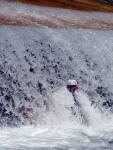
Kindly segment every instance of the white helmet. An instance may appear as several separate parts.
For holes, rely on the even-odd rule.
[[[77,85],[77,82],[74,80],[71,79],[67,81],[66,85],[68,86]]]

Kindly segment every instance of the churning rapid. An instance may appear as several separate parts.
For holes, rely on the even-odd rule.
[[[113,96],[112,85],[113,80],[112,75],[112,54],[113,56],[112,47],[113,47],[112,40],[113,40],[112,31],[97,31],[78,29],[79,30],[69,29],[52,29],[45,27],[38,28],[26,27],[13,27],[1,26],[0,29],[0,48],[1,46],[0,65],[1,85],[0,89],[1,93],[1,123],[2,125],[2,120],[9,124],[14,124],[16,119],[19,122],[22,118],[23,113],[20,112],[23,110],[16,110],[22,107],[29,108],[28,112],[33,116],[29,117],[36,119],[36,122],[43,122],[47,120],[45,116],[53,115],[50,122],[53,122],[54,118],[64,117],[64,111],[69,111],[71,116],[73,116],[70,109],[73,103],[68,96],[68,92],[65,86],[65,82],[69,79],[74,78],[78,81],[79,85],[79,91],[83,91],[89,98],[92,104],[98,107],[104,114],[109,108],[112,112],[112,100]],[[56,93],[60,93],[57,96]],[[4,117],[7,118],[4,121]],[[24,120],[27,121],[27,118]]]
[[[99,150],[112,150],[113,138],[112,139],[113,109],[113,68],[112,66],[113,62],[113,30],[108,30],[104,31],[87,29],[63,28],[50,28],[45,26],[35,27],[6,26],[2,25],[0,27],[0,118],[1,116],[0,123],[1,130],[0,141],[0,146],[1,150],[13,150],[11,149],[24,150],[26,149],[31,150],[54,150],[58,149],[65,150]],[[78,83],[77,99],[80,104],[80,108],[76,107],[74,103],[73,97],[66,88],[66,81],[69,79],[76,79]],[[113,14],[98,13],[100,16],[105,15],[105,20],[108,21],[112,18]],[[83,12],[77,11],[81,17]],[[89,13],[90,16],[96,13]],[[54,12],[58,12],[56,8]],[[64,13],[67,10],[63,10]],[[51,13],[52,9],[49,10]],[[86,12],[88,18],[88,11],[87,13]],[[5,15],[7,15],[5,10]],[[60,17],[64,15],[63,13]]]
[[[112,31],[98,31],[79,29],[53,29],[46,27],[37,28],[29,27],[16,27],[0,26],[0,45],[1,49],[0,62],[0,94],[1,100],[0,104],[1,116],[1,126],[20,126],[21,124],[28,125],[32,123],[39,127],[47,127],[52,128],[51,130],[47,129],[41,131],[36,128],[19,128],[22,130],[22,134],[16,129],[12,130],[11,134],[7,135],[7,129],[3,130],[4,132],[2,136],[9,138],[14,133],[19,136],[27,136],[25,143],[27,146],[28,134],[32,135],[26,130],[30,130],[37,140],[43,145],[41,139],[37,139],[39,134],[43,138],[50,136],[50,139],[46,139],[47,141],[54,137],[53,141],[56,141],[64,135],[65,136],[65,131],[59,131],[58,135],[56,135],[56,130],[60,128],[64,130],[73,129],[80,130],[80,136],[76,131],[72,131],[72,139],[74,132],[80,137],[89,129],[92,128],[96,130],[99,128],[99,130],[112,130],[112,105],[113,93],[112,86],[113,80],[112,76],[113,72],[112,66],[113,62],[113,50],[112,52],[113,45],[112,41],[113,41]],[[81,111],[79,111],[75,108],[72,95],[69,93],[65,87],[65,82],[71,78],[75,78],[79,84],[79,90],[77,94],[78,99],[81,105]],[[17,109],[23,106],[30,109],[23,111]],[[15,144],[18,148],[19,141],[15,139]],[[13,137],[9,140],[13,145]],[[71,136],[69,131],[69,134],[66,138],[67,139]],[[25,116],[27,111],[29,117]],[[100,140],[105,137],[101,135]],[[90,134],[94,136],[96,134],[92,133]],[[27,131],[27,135],[23,132]],[[80,128],[82,124],[83,128]],[[84,129],[86,125],[87,129]],[[47,146],[46,142],[45,146]]]

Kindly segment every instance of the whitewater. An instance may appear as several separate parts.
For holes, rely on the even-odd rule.
[[[113,72],[113,31],[111,30],[106,31],[85,29],[57,28],[58,29],[43,26],[37,27],[8,26],[2,25],[0,27],[0,119],[0,150],[78,150],[113,150]],[[39,16],[43,16],[41,12],[42,10],[47,11],[44,15],[53,12],[53,16],[57,13],[57,9],[51,9],[27,5],[21,5],[20,3],[12,4],[1,1],[2,7],[1,13],[11,17],[19,16],[12,13],[17,11],[14,6],[19,4],[18,11],[19,15],[24,13],[29,14],[30,10],[33,10],[32,15],[37,15],[38,11],[40,12]],[[66,81],[69,79],[75,79],[78,83],[77,99],[80,105],[80,109],[75,106],[73,96],[66,90]],[[98,17],[102,18],[108,21],[113,18],[111,13],[99,13]],[[81,21],[85,13],[86,18],[93,16],[96,17],[95,13],[77,12]],[[64,9],[58,9],[59,16],[69,18],[65,14],[66,10]],[[17,109],[23,107],[32,109],[32,111],[24,109],[24,113],[23,113]],[[72,16],[77,13],[72,10]],[[11,9],[7,10],[7,5]],[[29,117],[25,116],[27,112]],[[71,17],[71,9],[69,14]],[[59,12],[63,12],[61,15]]]

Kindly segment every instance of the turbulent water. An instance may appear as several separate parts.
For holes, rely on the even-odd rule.
[[[112,39],[113,41],[112,31],[98,31],[78,29],[52,29],[45,27],[40,28],[24,27],[16,27],[0,26],[0,45],[1,49],[0,62],[0,67],[1,75],[0,73],[1,105],[1,136],[0,134],[1,142],[1,149],[71,149],[112,149],[112,91],[112,84],[113,80],[112,75],[113,74],[112,65],[113,46]],[[79,90],[77,93],[77,97],[81,105],[81,112],[76,112],[76,107],[75,109],[73,98],[65,87],[65,83],[69,78],[74,78],[78,81]],[[23,114],[17,112],[17,107],[24,106],[33,108],[33,113],[29,112],[30,118],[34,124],[30,126],[26,126],[15,128],[11,128],[9,133],[9,128],[4,128],[7,124],[11,126],[20,125],[20,121],[25,124],[29,124],[29,120],[23,118]]]
[[[79,29],[68,29],[62,28],[58,29],[54,29],[47,27],[41,27],[37,28],[33,27],[24,27],[4,26],[0,26],[0,115],[1,119],[0,120],[0,150],[26,150],[24,149],[33,150],[112,150],[113,144],[113,118],[113,74],[113,70],[112,66],[113,62],[113,30],[106,31]],[[75,106],[72,95],[67,90],[65,86],[68,79],[76,79],[78,83],[77,100],[79,101],[80,107]],[[110,16],[107,19],[109,20],[112,14],[108,14],[104,17]]]

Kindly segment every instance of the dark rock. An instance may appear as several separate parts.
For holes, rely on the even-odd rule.
[[[29,71],[33,73],[35,73],[34,68],[30,67]]]
[[[70,55],[69,57],[69,60],[72,61],[73,61],[73,59]]]
[[[41,92],[39,93],[41,94],[45,94],[46,90],[43,86],[43,84],[39,82],[38,81],[37,87],[37,91]]]
[[[107,88],[100,86],[101,87],[97,87],[96,92],[102,97],[106,97],[107,95],[106,91],[107,93]]]

